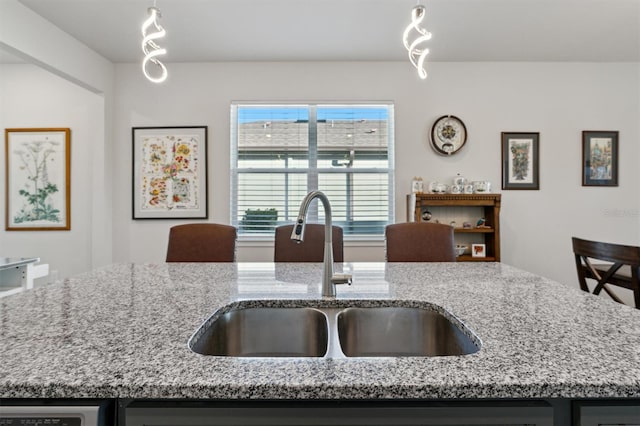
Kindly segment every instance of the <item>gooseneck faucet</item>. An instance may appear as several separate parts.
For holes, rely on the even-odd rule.
[[[299,213],[291,235],[291,239],[300,243],[304,241],[304,234],[306,222],[306,216],[310,205],[313,200],[317,198],[322,202],[325,214],[325,228],[323,265],[322,286],[322,296],[327,297],[336,297],[335,284],[351,284],[351,276],[347,275],[335,276],[333,270],[332,218],[331,207],[328,199],[324,193],[320,191],[313,191],[308,193],[301,203]]]

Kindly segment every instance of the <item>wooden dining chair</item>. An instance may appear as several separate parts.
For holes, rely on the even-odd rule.
[[[293,229],[293,224],[277,226],[275,230],[274,255],[274,262],[323,262],[324,258],[325,228],[324,224],[305,224],[304,241],[299,243],[290,239]],[[332,236],[333,258],[334,262],[343,262],[344,257],[343,252],[343,229],[338,226],[332,226]]]
[[[175,226],[170,229],[167,253],[166,262],[234,262],[236,249],[237,229],[233,226],[221,224],[207,223],[199,223],[195,224],[188,224]]]
[[[456,258],[453,226],[442,224],[419,222],[390,224],[385,228],[386,250],[386,262],[455,262]]]
[[[612,290],[611,286],[618,286],[632,291],[636,308],[640,309],[640,284],[639,280],[640,270],[640,247],[615,244],[603,242],[591,241],[573,237],[572,242],[580,288],[584,291],[589,292],[589,288],[587,284],[587,279],[595,280],[596,284],[592,292],[596,296],[603,290],[614,300],[619,303],[624,303],[616,293]]]

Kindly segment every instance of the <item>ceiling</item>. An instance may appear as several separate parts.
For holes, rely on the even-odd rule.
[[[169,50],[164,62],[275,61],[392,61],[407,59],[400,36],[410,19],[411,9],[418,3],[413,0],[155,0],[162,14],[160,22],[168,35],[158,43]],[[599,62],[640,61],[640,0],[423,0],[427,9],[426,28],[434,34],[429,44],[429,61],[591,61]],[[154,0],[19,0],[25,5],[114,63],[139,61],[142,55],[140,26]]]

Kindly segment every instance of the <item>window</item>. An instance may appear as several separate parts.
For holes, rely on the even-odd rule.
[[[325,193],[331,202],[333,224],[342,226],[346,240],[358,236],[382,236],[386,225],[393,222],[393,104],[325,105],[267,105],[233,104],[231,110],[231,173],[231,200],[232,224],[237,226],[240,236],[272,236],[276,226],[293,222],[297,217],[301,201],[309,191],[319,190]],[[308,214],[309,222],[324,223],[324,209],[314,200]]]

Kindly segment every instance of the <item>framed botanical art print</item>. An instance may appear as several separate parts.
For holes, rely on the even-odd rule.
[[[15,128],[5,130],[6,188],[5,223],[7,231],[35,231],[70,230],[70,128]]]
[[[618,186],[618,131],[582,131],[582,186]]]
[[[208,217],[207,198],[207,126],[184,126],[182,127],[136,127],[132,128],[133,150],[133,186],[132,215],[133,219],[191,219]]]
[[[501,136],[502,146],[502,190],[539,190],[539,133],[502,132]]]

